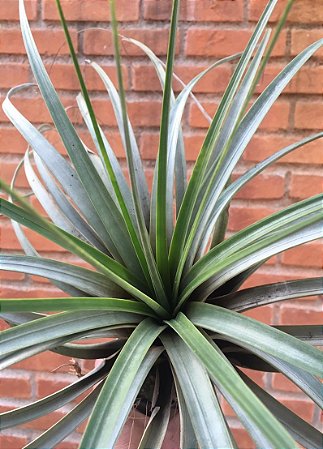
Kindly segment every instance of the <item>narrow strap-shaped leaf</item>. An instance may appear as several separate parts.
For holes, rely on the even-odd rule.
[[[146,196],[143,181],[144,175],[138,150],[133,132],[126,113],[126,105],[124,95],[124,90],[120,83],[122,83],[122,79],[119,80],[119,86],[120,94],[118,94],[107,74],[95,63],[91,64],[99,75],[107,88],[114,107],[115,111],[123,137],[126,150],[130,177],[132,185],[133,203],[135,207],[136,224],[141,240],[141,245],[138,239],[134,244],[143,269],[146,274],[146,278],[149,284],[152,284],[156,294],[162,304],[167,307],[168,303],[160,275],[157,269],[156,263],[150,243],[147,228],[147,218],[149,220],[149,209],[145,206],[149,201]],[[118,73],[121,77],[121,69],[119,66]]]
[[[163,370],[161,376],[162,380],[159,384],[159,392],[154,409],[141,439],[138,449],[161,449],[164,441],[171,415],[172,396],[173,386],[173,380],[170,368],[167,365],[167,370]]]
[[[17,221],[11,220],[12,227],[21,246],[27,256],[41,257],[29,240],[26,235],[23,229]],[[55,286],[72,296],[86,296],[85,292],[74,287],[68,284],[57,281],[52,281]],[[11,189],[14,189],[16,179],[23,162],[22,160],[18,165],[14,173],[11,183]],[[103,250],[106,251],[105,247],[100,242],[98,247],[102,247]],[[12,202],[12,197],[9,191],[9,201]]]
[[[136,396],[150,369],[162,351],[162,349],[149,350],[155,340],[164,328],[153,323],[149,318],[139,324],[134,331],[121,351],[110,372],[92,414],[79,449],[98,449],[104,447],[113,447],[132,406]]]
[[[203,303],[191,303],[187,309],[187,314],[190,320],[196,325],[209,330],[234,338],[239,341],[239,345],[243,347],[246,344],[247,349],[255,348],[279,358],[287,362],[308,372],[318,376],[322,375],[323,358],[323,354],[318,350],[307,344],[277,329],[235,312],[214,305]]]
[[[175,50],[175,44],[180,0],[173,1],[167,56],[165,83],[163,94],[162,114],[161,118],[159,146],[157,164],[157,195],[158,201],[156,205],[156,255],[157,265],[165,284],[168,285],[170,280],[169,275],[168,252],[167,241],[167,207],[166,198],[167,186],[166,182],[167,178],[168,137],[169,131],[169,124],[171,100],[172,81]]]
[[[187,251],[184,250],[179,267],[183,264],[188,250],[191,246],[196,230],[200,213],[204,228],[209,218],[212,210],[218,198],[229,179],[235,166],[253,135],[272,105],[289,82],[305,63],[323,44],[323,38],[307,48],[303,52],[287,65],[285,69],[273,80],[252,106],[240,123],[237,130],[229,141],[229,146],[225,145],[213,172],[209,187],[209,191],[206,192],[204,199],[201,203],[197,216],[194,222],[196,225],[192,226],[186,245]],[[175,286],[178,285],[180,278],[180,273],[178,273],[175,282]],[[190,266],[193,262],[195,253],[191,253]],[[215,181],[212,186],[212,178]]]
[[[234,99],[233,100],[227,117],[218,136],[214,151],[209,161],[210,168],[205,176],[205,182],[201,183],[198,201],[198,207],[192,218],[191,225],[180,261],[176,273],[174,283],[174,297],[177,297],[178,290],[184,266],[186,273],[193,263],[197,246],[193,241],[200,239],[199,228],[204,229],[212,210],[225,186],[229,181],[229,176],[224,183],[224,178],[221,172],[222,166],[230,152],[230,145],[238,126],[239,119],[242,113],[246,99],[252,85],[252,81],[256,75],[256,73],[269,38],[269,32],[267,32],[259,46]]]
[[[197,254],[198,260],[204,254],[210,237],[215,224],[219,218],[222,212],[227,206],[236,193],[246,184],[265,169],[284,156],[297,149],[315,140],[323,137],[323,132],[321,132],[307,137],[278,151],[275,152],[270,156],[256,165],[229,185],[223,192],[214,208],[209,220],[203,231],[204,235]],[[216,246],[213,243],[212,247]]]
[[[179,313],[175,319],[168,321],[168,325],[171,326],[190,348],[201,362],[222,393],[227,399],[232,398],[234,402],[232,405],[238,407],[237,412],[242,411],[249,423],[252,423],[254,431],[252,437],[257,439],[257,443],[258,447],[275,448],[295,449],[295,443],[285,429],[252,392],[241,379],[232,366],[218,349],[207,340],[183,313]]]
[[[310,425],[274,398],[260,387],[243,373],[238,369],[239,374],[245,382],[257,396],[288,430],[295,439],[297,441],[307,449],[321,449],[323,437],[322,433]]]
[[[178,380],[176,375],[174,375],[175,384],[177,396],[180,418],[180,449],[198,449],[198,444],[192,424],[191,420],[185,400]]]
[[[117,260],[121,259],[109,235],[88,196],[78,174],[64,158],[46,139],[15,107],[10,100],[11,96],[20,90],[30,86],[35,86],[32,84],[27,84],[11,89],[8,93],[2,105],[4,111],[16,128],[39,156],[43,162],[71,198],[82,213],[88,222],[95,230],[102,241]]]
[[[95,311],[100,310],[114,312],[124,312],[150,316],[154,316],[151,310],[146,305],[134,300],[130,300],[117,298],[103,297],[80,297],[58,298],[29,298],[28,299],[12,298],[8,299],[0,298],[0,302],[1,312],[13,312],[31,311],[35,312],[68,311],[81,311],[90,310]]]
[[[194,167],[183,201],[181,209],[179,213],[172,240],[170,248],[169,258],[171,271],[173,276],[175,275],[185,242],[190,225],[195,203],[198,197],[199,189],[209,160],[211,156],[222,126],[233,99],[236,93],[246,68],[262,34],[273,10],[278,0],[272,0],[267,5],[238,63],[222,98],[219,106],[210,126]]]
[[[102,383],[97,387],[70,412],[59,421],[33,441],[22,448],[25,449],[53,449],[59,442],[63,440],[79,426],[90,414],[102,387]]]
[[[118,339],[110,341],[103,343],[87,344],[83,344],[67,343],[59,347],[53,348],[52,351],[69,357],[85,359],[93,360],[100,359],[106,359],[111,358],[114,354],[118,353],[124,344],[125,344],[126,338],[118,338]],[[117,338],[117,335],[113,336]]]
[[[105,276],[99,273],[80,267],[74,265],[56,261],[51,259],[47,259],[30,256],[22,256],[0,255],[1,270],[6,270],[41,276],[50,279],[67,283],[93,296],[101,296],[122,297],[126,294]]]
[[[275,326],[275,328],[295,337],[303,341],[311,344],[315,346],[323,346],[323,327],[320,325],[283,325],[279,326]]]
[[[257,307],[281,301],[310,296],[323,295],[323,277],[316,277],[318,278],[313,278],[288,281],[264,285],[241,290],[237,292],[219,297],[208,298],[206,302],[221,306],[237,312],[245,311]]]
[[[124,218],[105,187],[104,183],[98,175],[92,163],[88,154],[69,119],[64,109],[45,69],[32,36],[26,15],[23,0],[19,0],[19,5],[20,21],[23,38],[31,68],[50,113],[57,128],[67,151],[92,203],[126,266],[130,267],[135,273],[142,272],[127,229]]]
[[[50,413],[55,410],[60,408],[66,404],[72,401],[101,380],[101,379],[107,375],[112,365],[111,361],[103,361],[99,367],[84,376],[72,384],[50,395],[24,406],[0,414],[0,429],[2,430],[28,422]]]
[[[132,217],[134,225],[136,225],[134,206],[131,192],[126,180],[124,174],[117,158],[106,136],[99,125],[98,126],[102,139],[103,143],[107,153],[113,170],[115,174],[115,178],[121,192],[130,215]],[[103,160],[101,153],[100,146],[97,140],[96,134],[89,116],[89,112],[84,99],[82,95],[78,94],[76,98],[79,109],[83,119],[91,135],[93,141],[99,153],[101,160]]]
[[[213,447],[226,448],[234,448],[220,407],[211,383],[204,367],[179,336],[169,334],[161,337],[163,343],[166,351],[170,359],[186,403],[192,424],[199,446],[204,449]]]
[[[75,207],[71,203],[64,194],[53,178],[46,166],[36,152],[34,154],[34,159],[38,170],[45,184],[48,191],[56,202],[57,206],[68,219],[84,237],[90,243],[101,251],[106,252],[107,250],[99,239],[93,229],[84,219]]]
[[[165,316],[169,314],[159,304],[136,287],[138,280],[129,273],[127,269],[106,255],[91,246],[51,224],[41,217],[36,215],[33,210],[24,210],[14,205],[3,199],[0,199],[3,214],[34,230],[47,238],[69,250],[88,262],[114,282],[136,297],[140,297],[143,302],[150,303],[153,309],[160,312]]]
[[[106,312],[100,310],[96,311],[80,311],[64,312],[49,316],[3,331],[0,346],[0,350],[3,356],[13,351],[35,345],[44,341],[62,337],[102,327],[113,326],[123,324],[131,324],[138,323],[142,320],[141,316],[136,314],[123,312]]]

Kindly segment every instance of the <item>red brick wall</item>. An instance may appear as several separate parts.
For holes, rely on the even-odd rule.
[[[266,0],[183,0],[177,46],[176,73],[186,82],[215,59],[242,50]],[[263,122],[257,134],[248,147],[234,175],[239,174],[276,150],[322,128],[323,122],[323,52],[319,51],[293,80]],[[231,208],[230,233],[291,203],[322,191],[323,144],[320,140],[296,151],[259,176],[238,194]],[[147,59],[131,44],[122,44],[125,83],[128,90],[129,110],[147,169],[147,177],[152,178],[151,160],[156,154],[161,95],[157,79]],[[26,4],[34,35],[52,78],[65,104],[75,106],[75,96],[79,88],[69,60],[63,34],[60,28],[54,0],[28,0]],[[50,372],[69,359],[54,354],[44,354],[13,366],[2,374],[0,393],[2,409],[27,403],[68,384],[74,377],[67,373],[69,367],[63,367],[54,373]],[[62,0],[74,42],[82,62],[86,58],[98,61],[114,79],[111,37],[109,29],[109,13],[106,0]],[[259,87],[259,92],[285,63],[304,48],[322,36],[323,0],[296,0],[288,22],[274,51],[274,55]],[[118,14],[122,34],[144,41],[161,57],[166,55],[169,10],[170,0],[118,0]],[[0,98],[14,85],[33,80],[25,55],[18,22],[18,0],[0,0]],[[322,275],[322,242],[309,244],[300,249],[294,249],[273,258],[253,276],[248,285]],[[319,323],[322,307],[319,298],[308,298],[256,310],[249,315],[274,324]],[[292,384],[278,375],[263,375],[256,377],[268,390],[274,392],[289,407],[311,423],[318,425],[319,412]],[[0,115],[0,146],[1,176],[9,181],[27,146],[1,110]],[[102,85],[90,68],[82,64],[86,80],[90,89],[98,116],[119,156],[123,156],[113,114]],[[41,278],[6,272],[2,279],[2,296],[7,297],[55,296],[58,292]],[[213,113],[232,71],[232,65],[226,64],[215,70],[199,83],[195,91],[209,113]],[[184,122],[187,157],[191,162],[195,159],[204,135],[207,122],[192,102],[185,111]],[[61,411],[14,430],[6,431],[0,441],[3,449],[20,447],[63,415]],[[49,121],[49,116],[39,96],[32,91],[17,96],[15,102],[32,122],[39,124]],[[21,250],[8,221],[0,216],[2,250],[16,252]],[[43,255],[73,260],[58,247],[43,239],[32,236],[32,241]],[[79,115],[73,108],[69,113],[78,125],[82,136],[87,142]],[[60,447],[67,449],[74,447],[79,434],[75,433]],[[26,180],[22,175],[17,183],[19,187],[26,188]],[[280,0],[277,12],[284,6],[286,0]],[[240,447],[251,447],[247,438]],[[272,25],[279,15],[274,14]]]

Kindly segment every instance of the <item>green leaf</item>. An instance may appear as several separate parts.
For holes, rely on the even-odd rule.
[[[64,312],[49,316],[3,331],[0,346],[0,351],[3,356],[17,350],[39,344],[56,338],[60,338],[86,331],[94,330],[98,328],[128,324],[137,324],[142,320],[142,316],[136,314],[123,312],[105,312],[101,310],[95,311],[80,311]]]
[[[152,320],[146,319],[137,326],[120,353],[111,370],[96,404],[81,443],[80,449],[99,449],[103,447],[113,447],[132,406],[136,396],[140,388],[151,368],[162,351],[162,349],[157,348],[148,352],[155,340],[164,328],[155,324]]]
[[[249,387],[265,405],[278,419],[287,429],[295,439],[297,441],[307,449],[321,449],[323,436],[322,433],[317,430],[286,407],[261,388],[249,378],[240,371],[238,370],[240,376]]]
[[[144,302],[149,303],[156,312],[159,311],[162,315],[167,316],[168,314],[159,304],[136,287],[138,280],[132,276],[127,269],[111,258],[89,245],[73,236],[58,228],[33,212],[26,211],[14,205],[3,199],[0,199],[2,213],[12,219],[21,223],[54,242],[62,246],[87,261],[114,282],[132,295],[139,298]]]
[[[180,449],[198,449],[198,444],[192,424],[191,420],[186,403],[177,378],[176,375],[174,377],[178,403],[180,419]]]
[[[113,362],[106,360],[97,368],[84,376],[72,384],[52,394],[30,404],[0,414],[0,429],[2,430],[28,422],[50,413],[53,411],[58,409],[77,398],[84,392],[93,386],[105,377],[111,368]]]
[[[26,50],[31,68],[40,90],[66,149],[93,205],[119,253],[125,265],[139,275],[141,272],[139,262],[135,252],[123,217],[93,165],[89,156],[68,117],[51,82],[43,64],[32,36],[26,15],[23,0],[19,0],[19,6],[21,29]]]
[[[169,272],[167,238],[167,209],[166,198],[167,186],[166,182],[167,176],[167,164],[168,146],[169,124],[173,70],[175,51],[175,44],[180,0],[174,0],[172,6],[172,13],[169,38],[167,56],[165,83],[163,94],[162,115],[161,119],[159,147],[157,163],[157,193],[156,214],[156,255],[157,265],[166,286],[169,286],[170,279]]]
[[[222,448],[233,448],[234,446],[231,440],[224,417],[219,404],[208,375],[204,367],[179,336],[169,334],[161,336],[161,338],[171,362],[183,395],[197,440],[200,447],[205,448],[217,447]]]
[[[318,376],[322,375],[323,358],[323,354],[318,350],[307,344],[277,329],[235,312],[217,306],[204,303],[191,303],[187,308],[187,313],[188,317],[195,325],[226,336],[227,339],[233,338],[235,342],[239,340],[239,345],[248,349],[255,348],[279,358],[287,362],[308,372]]]
[[[244,425],[248,425],[252,424],[253,428],[252,438],[255,439],[259,447],[274,448],[286,448],[295,449],[295,443],[286,431],[274,417],[258,399],[240,378],[232,366],[214,344],[212,345],[198,330],[193,324],[183,313],[179,313],[175,319],[167,322],[191,349],[204,366],[220,391],[233,406]]]
[[[316,277],[318,278],[313,278],[281,282],[254,287],[246,289],[219,297],[212,297],[207,299],[207,302],[213,304],[238,312],[244,311],[265,305],[281,301],[311,296],[323,295],[323,277]]]
[[[125,297],[125,292],[113,283],[104,275],[84,268],[50,259],[46,259],[32,256],[22,256],[0,255],[0,261],[2,270],[20,272],[40,276],[49,279],[63,282],[73,286],[90,295],[96,296]]]
[[[171,270],[173,276],[175,275],[183,250],[193,214],[195,204],[198,198],[199,191],[201,186],[201,181],[204,177],[208,164],[217,140],[219,136],[219,132],[222,126],[245,71],[248,64],[268,21],[277,1],[278,0],[274,0],[268,3],[236,67],[233,75],[221,100],[220,104],[214,117],[195,164],[183,201],[181,209],[178,216],[171,244],[169,257]]]
[[[96,311],[100,310],[114,312],[124,312],[155,317],[150,309],[146,305],[133,300],[121,299],[105,297],[78,297],[58,298],[54,298],[32,298],[24,299],[16,298],[8,299],[0,298],[0,304],[1,312],[12,312],[31,311],[35,312],[66,311],[84,311],[89,310]]]
[[[284,325],[282,326],[274,326],[279,330],[295,337],[303,341],[315,346],[323,346],[323,327],[320,325]]]
[[[89,416],[102,387],[102,383],[84,399],[70,412],[45,432],[22,449],[53,449],[59,442],[63,440],[72,432]]]

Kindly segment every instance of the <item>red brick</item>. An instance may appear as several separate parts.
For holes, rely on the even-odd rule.
[[[199,0],[197,4],[195,0],[183,0],[181,3],[180,18],[181,20],[190,21],[214,21],[219,22],[224,21],[233,22],[242,20],[243,16],[243,4],[242,0],[235,0],[234,2],[224,1]],[[171,13],[171,0],[163,0],[162,2],[159,0],[145,0],[144,5],[144,18],[150,20],[169,20]]]
[[[51,352],[47,351],[44,352],[12,365],[12,368],[24,370],[46,372],[48,373],[57,368],[61,365],[69,362],[70,358]],[[68,372],[69,367],[61,367],[60,372],[64,373]]]
[[[284,93],[299,94],[323,94],[323,66],[308,66],[306,65],[301,68],[288,84],[283,91]],[[281,65],[272,64],[267,66],[261,80],[256,88],[256,92],[262,92],[275,77],[283,70],[285,66]]]
[[[65,38],[64,31],[60,29],[32,29],[32,33],[36,43],[39,52],[44,55],[62,55],[69,54],[69,50]],[[12,28],[0,30],[0,53],[12,55],[21,54],[25,54],[25,48],[23,42],[21,31],[20,29]],[[70,28],[69,30],[71,35],[74,47],[77,52],[77,31]]]
[[[222,93],[225,89],[228,83],[231,74],[231,70],[230,66],[226,65],[225,66],[216,68],[212,71],[204,76],[196,85],[194,88],[194,92],[201,93]],[[139,91],[160,91],[161,89],[159,80],[153,67],[139,64],[133,66],[132,70],[133,72],[133,89]],[[186,66],[181,65],[175,67],[175,73],[184,83],[188,83],[192,79],[201,72],[207,68],[206,66]],[[175,91],[179,91],[183,89],[183,87],[179,82],[174,81],[173,87]]]
[[[240,449],[253,449],[255,448],[255,444],[246,430],[241,428],[231,428],[232,433],[235,440],[239,448]]]
[[[56,64],[47,66],[47,70],[56,89],[67,90],[74,90],[79,91],[81,90],[79,82],[73,66],[69,64],[62,64],[54,63]],[[107,91],[99,76],[91,66],[81,66],[86,85],[89,90],[94,90]],[[115,84],[117,82],[115,68],[112,66],[101,65],[101,67]],[[123,73],[125,88],[128,86],[127,73],[126,67],[123,67]]]
[[[33,420],[22,425],[20,427],[24,428],[41,430],[45,431],[56,423],[65,416],[62,412],[56,412],[56,411],[49,414],[43,416],[35,420]]]
[[[28,441],[27,437],[9,435],[5,435],[4,434],[0,435],[0,447],[3,449],[20,449],[26,445]]]
[[[322,310],[315,310],[311,309],[307,306],[306,308],[295,307],[291,307],[288,305],[283,304],[280,311],[281,313],[280,320],[280,324],[289,325],[309,325],[307,324],[316,325],[322,325]]]
[[[18,162],[8,162],[5,160],[1,162],[1,166],[0,175],[2,179],[6,182],[10,184],[11,183],[14,172],[17,168]],[[21,169],[16,179],[16,183],[15,184],[16,188],[25,188],[29,186],[28,182],[27,180],[23,169]]]
[[[156,100],[150,100],[148,101],[132,101],[127,104],[128,108],[128,112],[131,122],[134,127],[144,126],[159,126],[160,122],[160,114],[161,102]],[[99,123],[110,126],[116,126],[116,120],[110,103],[106,101],[102,101],[101,99],[95,99],[93,102],[93,106],[97,116]]]
[[[79,447],[79,442],[76,442],[64,440],[64,441],[59,444],[55,446],[55,449],[78,449]]]
[[[285,181],[284,176],[271,174],[260,174],[246,184],[235,196],[236,199],[276,199],[280,198],[284,195],[285,189]]]
[[[292,22],[301,23],[322,23],[323,19],[323,12],[322,7],[321,0],[299,0],[295,2],[290,12],[288,17],[288,21]],[[258,20],[267,3],[267,0],[250,0],[249,12],[250,10],[249,16],[251,20]],[[286,6],[287,0],[282,0],[277,6],[273,15],[271,19],[277,21],[285,6]]]
[[[259,220],[275,212],[275,209],[267,207],[247,207],[233,206],[230,208],[229,219],[228,230],[232,231],[236,231],[242,229]]]
[[[104,0],[93,0],[90,2],[86,0],[63,0],[61,3],[66,19],[70,21],[106,21],[110,20],[110,11],[109,4]],[[129,2],[126,0],[119,0],[116,2],[117,8],[117,19],[120,21],[136,21],[139,17],[139,0],[133,0]],[[55,0],[43,0],[43,18],[46,20],[59,20],[59,17]]]
[[[118,31],[120,35],[135,39],[145,44],[157,55],[166,55],[167,51],[168,35],[168,29],[128,29],[122,30]],[[101,29],[93,30],[92,29],[84,31],[84,53],[88,55],[113,55],[114,53],[112,34],[110,30],[99,30]],[[141,49],[134,44],[121,40],[120,45],[121,54],[128,56],[143,56],[145,55]],[[178,38],[177,43],[180,42]]]
[[[297,55],[307,47],[321,38],[323,34],[321,29],[293,29],[291,32],[291,51],[292,55]],[[323,48],[315,53],[315,57],[323,57]]]
[[[323,192],[323,176],[316,176],[309,173],[308,175],[302,175],[292,174],[291,177],[290,191],[289,195],[291,198],[304,199],[309,197]]]
[[[258,162],[268,157],[277,151],[302,139],[298,136],[286,136],[264,135],[256,135],[252,140],[245,151],[243,157],[245,160]],[[322,140],[318,139],[292,152],[279,160],[279,163],[289,163],[312,164],[323,164]]]
[[[0,283],[4,281],[19,281],[24,279],[26,274],[22,273],[7,271],[1,271],[0,274]]]
[[[1,64],[0,69],[0,88],[10,88],[15,86],[21,84],[25,83],[29,81],[29,67],[20,63],[4,63],[6,64]]]
[[[268,324],[272,324],[273,322],[273,310],[271,306],[261,306],[263,307],[258,307],[254,309],[251,309],[243,313],[247,316],[261,322]]]
[[[55,377],[55,373],[49,375],[48,373],[44,374],[36,374],[36,393],[38,398],[42,398],[46,396],[50,395],[64,388],[69,385],[76,380],[72,374],[70,381],[64,380],[60,380]],[[68,366],[60,368],[59,373],[64,372],[70,370]]]
[[[288,102],[280,100],[274,104],[260,125],[260,129],[268,130],[272,130],[285,129],[288,127],[289,117],[289,113],[290,107]],[[209,128],[209,123],[203,115],[195,103],[190,105],[189,116],[189,121],[191,127]],[[202,102],[202,105],[206,110],[212,118],[216,110],[217,105],[213,103],[209,102]]]
[[[2,127],[0,130],[0,153],[6,154],[10,153],[11,154],[24,154],[27,148],[27,143],[15,128],[11,127],[12,128],[6,128]]]
[[[19,3],[18,1],[8,0],[0,0],[0,20],[7,21],[19,21],[19,6],[18,8]],[[25,3],[25,7],[28,19],[31,20],[36,20],[38,15],[37,10],[37,0],[27,0],[23,3]]]
[[[282,374],[275,373],[273,376],[272,385],[274,389],[287,392],[298,392],[300,391],[298,387],[291,381],[283,375]]]
[[[29,377],[26,375],[18,375],[20,376],[15,375],[15,377],[11,376],[6,376],[0,375],[0,394],[2,398],[9,398],[13,397],[18,399],[25,398],[31,398],[31,386]]]
[[[38,288],[21,286],[22,285],[17,283],[15,284],[13,283],[9,286],[2,286],[1,293],[0,297],[7,298],[30,298],[65,297],[67,296],[67,294],[57,289],[50,288],[46,289],[46,287]]]
[[[318,242],[315,242],[302,245],[299,247],[293,248],[287,251],[282,254],[282,263],[286,265],[323,268],[323,244]]]
[[[267,284],[271,284],[279,282],[283,282],[287,280],[294,280],[298,279],[307,278],[308,276],[305,272],[303,275],[299,273],[292,274],[289,272],[284,273],[281,269],[277,272],[264,272],[260,269],[251,275],[245,282],[242,286],[242,289],[263,285]]]
[[[198,29],[194,28],[189,30],[187,36],[185,51],[188,56],[220,57],[224,57],[243,51],[251,36],[253,30],[246,30],[228,29],[224,30],[220,29],[216,30],[204,29]],[[284,31],[275,46],[272,55],[275,56],[283,56],[285,53],[287,33]]]
[[[320,103],[311,102],[311,103],[303,101],[299,101],[296,103],[295,114],[295,127],[301,129],[314,129],[321,130],[323,127],[323,106],[322,102]]]
[[[283,399],[279,399],[280,402],[292,411],[297,415],[303,419],[308,422],[312,422],[315,407],[313,403],[305,400],[301,400],[293,399],[281,398]]]
[[[52,119],[42,98],[37,95],[35,95],[35,91],[29,89],[30,97],[22,97],[18,96],[13,99],[13,102],[16,107],[31,123],[36,124],[52,123]],[[68,115],[73,122],[77,123],[81,123],[81,118],[79,113],[74,109],[68,112]],[[75,99],[69,96],[61,97],[62,104],[66,107],[75,106]],[[0,122],[9,122],[9,120],[2,110],[0,110]],[[2,103],[2,99],[0,97],[0,103]]]

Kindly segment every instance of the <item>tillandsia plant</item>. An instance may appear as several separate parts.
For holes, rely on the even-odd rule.
[[[259,448],[294,449],[298,443],[309,449],[322,448],[322,434],[252,381],[241,368],[282,373],[299,387],[315,403],[322,407],[321,376],[323,363],[322,353],[315,346],[323,345],[320,326],[269,326],[241,314],[246,310],[285,300],[323,294],[323,278],[296,280],[239,290],[240,286],[270,257],[285,250],[322,237],[323,221],[323,194],[293,204],[225,239],[228,208],[236,193],[260,172],[291,151],[323,136],[322,131],[278,151],[232,182],[231,173],[262,120],[285,87],[311,56],[323,46],[323,39],[313,43],[291,61],[253,102],[249,104],[292,3],[288,3],[271,40],[265,28],[278,0],[269,1],[244,51],[218,61],[187,84],[176,98],[172,91],[173,71],[179,0],[173,1],[166,65],[143,44],[131,39],[150,59],[156,70],[163,89],[159,148],[151,194],[148,188],[134,133],[128,118],[122,76],[114,0],[110,0],[118,90],[96,62],[91,64],[104,83],[114,110],[126,154],[130,179],[128,183],[105,135],[96,119],[59,0],[57,4],[82,93],[78,95],[77,102],[96,151],[88,149],[78,135],[56,93],[37,50],[26,16],[23,0],[19,0],[21,30],[33,75],[69,157],[65,159],[45,137],[46,128],[36,129],[14,106],[11,99],[19,90],[31,88],[30,83],[10,90],[3,104],[4,111],[29,145],[19,170],[23,166],[32,191],[48,215],[42,217],[25,197],[3,182],[1,186],[8,199],[2,199],[2,214],[12,220],[15,231],[26,255],[2,255],[2,269],[46,277],[70,297],[56,298],[1,299],[1,317],[13,326],[1,333],[1,369],[46,350],[81,359],[104,359],[98,367],[69,386],[34,403],[0,414],[2,429],[22,424],[58,409],[87,391],[87,396],[60,421],[25,448],[53,448],[90,415],[79,449],[113,448],[135,403],[150,417],[138,447],[158,449],[162,446],[174,404],[180,416],[180,448],[185,449],[236,448],[237,444],[221,407],[220,395],[226,399]],[[237,60],[235,69],[207,132],[188,182],[181,126],[184,107],[196,83],[209,71],[230,60]],[[92,269],[40,257],[25,234],[22,225],[49,239],[87,263]],[[83,339],[102,338],[101,343],[90,343]]]

